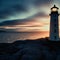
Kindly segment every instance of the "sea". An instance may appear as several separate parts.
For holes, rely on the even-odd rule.
[[[18,40],[32,40],[42,38],[50,36],[49,35],[49,33],[46,33],[42,32],[44,33],[40,32],[18,32],[20,33],[16,32],[1,32],[0,35],[0,43],[11,43]]]

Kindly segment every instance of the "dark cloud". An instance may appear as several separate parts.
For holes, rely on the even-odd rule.
[[[6,18],[11,15],[12,15],[13,17],[14,13],[22,12],[26,12],[26,10],[23,6],[17,5],[14,6],[10,8],[12,9],[8,9],[0,11],[0,18],[4,19],[5,18]]]
[[[29,7],[32,8],[30,6],[37,6],[43,4],[47,4],[47,3],[52,1],[50,0],[41,0],[43,1],[39,0],[0,0],[0,19],[4,19],[8,17],[8,16],[12,16],[16,13],[20,13],[29,11]],[[33,8],[34,8],[35,7],[33,7]]]
[[[8,9],[6,10],[4,10],[0,11],[0,18],[2,19],[6,18],[13,13]]]
[[[35,17],[39,18],[37,17],[45,18],[43,17],[48,17],[49,15],[44,12],[39,12],[37,13],[32,16],[28,17],[28,19],[33,18],[37,18]]]
[[[18,19],[14,20],[2,21],[4,22],[0,23],[0,26],[8,26],[21,25],[26,25],[26,23],[32,22],[31,23],[37,22],[36,21],[34,18],[38,17],[36,18],[41,17],[43,18],[49,16],[42,12],[40,13],[38,13],[34,15],[29,17],[26,19]],[[31,26],[29,26],[29,27],[30,27]],[[27,27],[28,27],[28,26],[27,26]]]
[[[12,26],[12,27],[16,25],[25,25],[31,23],[38,22],[33,18],[39,18],[37,17],[41,18],[39,17],[45,18],[43,17],[47,17],[49,16],[42,12],[40,13],[38,13],[32,16],[31,16],[26,19],[20,19],[12,20],[4,21],[0,23],[0,26]],[[31,26],[32,25],[28,26],[25,27],[37,27],[39,25],[35,25]]]
[[[5,21],[1,23],[0,22],[0,26],[8,26],[19,25],[24,25],[28,22],[34,22],[34,20],[22,19],[23,20],[17,19],[19,20],[13,20]]]
[[[52,3],[53,0],[36,0],[35,3],[36,6],[48,4]]]
[[[1,19],[6,18],[9,16],[19,12],[23,12],[27,11],[26,7],[22,4],[21,0],[16,0],[18,1],[14,0],[9,0],[11,1],[7,0],[2,0],[1,2],[0,0],[1,5],[0,3],[0,18],[3,18]]]
[[[36,17],[47,17],[48,15],[46,13],[42,12],[39,13],[38,11],[38,13],[33,16]]]
[[[25,20],[21,21],[22,20],[13,20],[11,21],[5,21],[1,23],[0,22],[0,26],[6,26],[17,25],[24,23]]]
[[[23,11],[27,11],[27,9],[23,6],[18,4],[12,7],[13,8],[14,8],[16,12]]]

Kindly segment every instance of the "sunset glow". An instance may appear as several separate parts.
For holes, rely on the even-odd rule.
[[[2,9],[5,10],[3,12],[5,13],[1,13],[0,22],[0,30],[4,31],[13,32],[18,32],[21,33],[19,32],[24,33],[29,33],[27,32],[31,33],[32,31],[33,36],[35,37],[33,38],[37,38],[48,37],[49,36],[50,24],[50,18],[49,14],[51,13],[51,6],[52,8],[53,4],[57,3],[56,4],[59,8],[60,5],[58,1],[57,2],[54,0],[46,0],[46,3],[45,0],[39,1],[41,0],[32,0],[34,1],[30,0],[29,1],[27,0],[23,3],[23,1],[21,1],[22,4],[18,3],[20,2],[15,1],[14,0],[14,4],[11,3],[11,5],[8,4],[9,3],[11,2],[13,2],[11,0],[10,2],[8,1],[7,0],[8,3],[7,3],[4,2],[4,4]],[[60,21],[60,15],[59,17],[59,23]],[[31,38],[32,40],[33,37],[28,38],[30,39]],[[59,24],[59,29],[60,27],[60,22]],[[53,9],[54,11],[57,9]],[[11,7],[9,7],[7,6],[8,5]],[[16,4],[17,2],[18,4],[19,5]],[[5,4],[6,4],[6,6],[4,6]],[[33,34],[34,33],[35,31],[35,34]],[[29,5],[26,5],[27,4]],[[7,8],[9,9],[6,9]]]

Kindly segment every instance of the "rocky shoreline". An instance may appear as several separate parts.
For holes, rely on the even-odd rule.
[[[20,40],[22,41],[18,41],[11,43],[4,43],[2,44],[1,42],[0,47],[0,60],[60,60],[60,41],[58,42],[49,41],[39,40],[28,40],[24,41]]]

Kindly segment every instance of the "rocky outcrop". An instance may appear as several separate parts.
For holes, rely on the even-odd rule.
[[[0,54],[0,60],[60,60],[60,42],[56,42],[46,41],[42,41],[38,40],[34,41],[28,40],[30,41],[27,40],[25,41],[17,41],[13,43],[12,43],[5,48],[6,51],[3,50]],[[2,49],[2,48],[1,47],[1,49]]]

